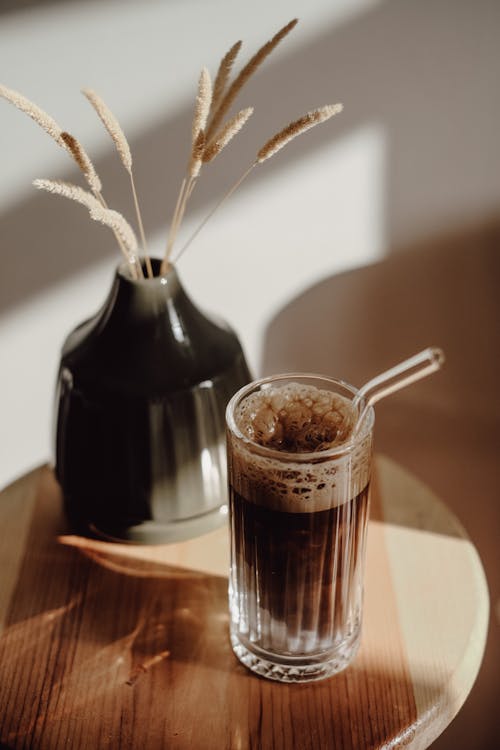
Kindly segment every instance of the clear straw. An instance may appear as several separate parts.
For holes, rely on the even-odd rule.
[[[353,432],[353,436],[358,432],[370,407],[382,398],[427,376],[440,369],[445,360],[443,351],[436,347],[430,347],[380,374],[366,383],[358,392],[352,402],[353,406],[359,413]]]

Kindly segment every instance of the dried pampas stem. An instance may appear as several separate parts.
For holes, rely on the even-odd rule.
[[[203,163],[202,159],[206,144],[205,129],[210,110],[212,99],[212,87],[210,75],[207,69],[203,68],[200,75],[194,115],[192,125],[192,145],[188,169],[188,178],[183,180],[176,205],[168,236],[166,252],[160,268],[160,273],[165,273],[169,267],[171,254],[181,222],[183,218],[188,200],[194,188]]]
[[[41,179],[37,179],[33,183],[35,187],[77,202],[85,206],[89,211],[91,218],[111,228],[120,242],[120,246],[127,261],[133,270],[135,278],[139,278],[140,265],[136,255],[138,247],[134,232],[122,215],[115,211],[104,207],[97,198],[88,191],[73,184],[62,181]]]
[[[63,130],[53,118],[28,99],[19,93],[0,84],[0,95],[34,120],[60,146],[70,153],[85,176],[89,185],[96,195],[102,188],[100,180],[90,159],[81,145],[73,136]]]
[[[195,185],[197,177],[193,176],[189,176],[185,184],[184,194],[183,195],[180,203],[178,213],[174,225],[174,230],[170,250],[171,250],[175,241],[177,234],[179,228],[185,213],[186,205],[188,200],[191,195]]]
[[[197,99],[192,127],[192,148],[188,171],[188,179],[181,188],[168,239],[166,253],[161,266],[161,272],[165,272],[170,263],[170,258],[180,225],[185,212],[187,202],[194,188],[203,163],[210,161],[217,156],[224,147],[241,128],[252,113],[252,109],[243,110],[234,117],[217,133],[219,126],[238,93],[246,82],[278,44],[297,24],[296,18],[285,26],[250,59],[226,91],[226,85],[236,56],[241,46],[239,41],[232,47],[222,60],[217,74],[213,93],[208,71],[204,67],[199,79]],[[253,165],[215,207],[204,221],[203,226],[217,209],[235,190],[253,167]],[[183,248],[177,258],[182,254],[201,228],[200,226]],[[211,120],[207,127],[208,118],[211,112]]]
[[[187,180],[183,180],[174,215],[169,235],[166,252],[160,268],[161,273],[165,273],[170,264],[170,259],[178,232],[184,216],[187,203],[196,183],[197,177],[189,176]]]
[[[210,140],[219,126],[224,116],[234,101],[237,95],[247,81],[254,73],[275,48],[290,32],[298,23],[298,19],[294,19],[276,33],[274,37],[259,49],[258,51],[242,69],[220,101],[212,116],[207,132],[207,138]]]
[[[68,132],[61,132],[61,138],[68,152],[73,156],[74,160],[84,175],[91,189],[98,197],[103,186],[91,161],[84,149],[77,139]]]
[[[240,40],[235,43],[221,60],[214,84],[213,91],[211,108],[215,109],[219,103],[225,91],[234,62],[242,45],[242,41]]]
[[[95,221],[98,221],[112,229],[121,239],[129,255],[133,260],[134,264],[140,265],[136,255],[138,248],[137,240],[132,228],[120,213],[114,210],[105,208],[100,205],[89,212]]]
[[[200,75],[198,85],[198,90],[192,126],[192,146],[188,170],[188,174],[190,178],[196,178],[199,174],[202,164],[202,157],[206,142],[205,129],[210,109],[212,98],[212,88],[210,76],[207,69],[203,68]]]
[[[200,131],[204,131],[208,117],[212,99],[212,88],[210,75],[207,69],[203,68],[199,77],[198,90],[192,126],[192,142],[195,147]]]
[[[154,276],[147,244],[143,223],[134,180],[132,172],[130,172],[130,180],[134,203],[141,240],[146,267],[148,278],[152,278]]]
[[[132,171],[132,157],[129,145],[118,121],[100,96],[90,88],[85,88],[81,91],[88,100],[98,115],[107,131],[114,142],[122,163],[130,175]]]
[[[149,278],[153,278],[153,272],[149,255],[145,233],[134,180],[132,168],[132,155],[128,142],[122,129],[117,119],[101,97],[93,90],[85,87],[82,92],[95,110],[113,141],[122,163],[129,175],[136,214],[146,266],[147,272]]]
[[[44,111],[28,99],[18,92],[0,84],[0,96],[8,101],[26,114],[32,119],[61,146],[64,147],[64,144],[61,138],[62,129],[55,120]]]
[[[37,189],[41,189],[53,194],[62,196],[86,206],[90,211],[101,205],[96,197],[87,190],[71,183],[60,180],[36,179],[32,183]]]
[[[271,157],[293,139],[316,125],[326,121],[335,115],[341,112],[343,108],[343,104],[336,104],[334,105],[327,105],[311,112],[291,123],[271,138],[259,151],[257,155],[257,163],[261,163]]]
[[[225,126],[221,130],[205,148],[202,155],[203,162],[208,162],[212,161],[242,128],[254,111],[252,106],[241,111],[227,122]]]
[[[186,188],[187,179],[185,177],[181,183],[181,187],[177,199],[167,239],[167,245],[165,254],[160,267],[160,276],[166,273],[169,267],[169,260],[173,244],[173,234],[180,208],[181,203],[183,199]]]

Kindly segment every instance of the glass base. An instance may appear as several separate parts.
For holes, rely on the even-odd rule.
[[[232,647],[236,656],[243,665],[260,676],[276,681],[288,683],[301,683],[321,680],[332,676],[345,669],[354,658],[359,648],[360,640],[360,628],[358,627],[355,632],[351,634],[350,638],[325,654],[295,657],[272,654],[250,643],[244,643],[235,630],[231,628],[230,638]]]

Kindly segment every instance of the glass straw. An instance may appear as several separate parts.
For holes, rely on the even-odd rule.
[[[353,432],[353,436],[358,432],[370,407],[384,397],[440,369],[445,360],[443,351],[436,347],[429,347],[377,376],[372,379],[362,386],[352,401],[353,406],[359,413]]]

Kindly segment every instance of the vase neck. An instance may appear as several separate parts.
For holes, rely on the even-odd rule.
[[[121,264],[116,270],[114,281],[109,298],[114,300],[118,297],[123,297],[124,301],[127,300],[138,310],[142,309],[146,311],[151,308],[155,308],[159,302],[174,298],[184,292],[174,265],[169,267],[168,273],[159,275],[161,261],[157,259],[150,259],[154,274],[153,278],[133,279],[130,273],[130,266],[126,263]]]

